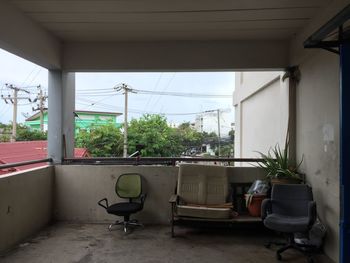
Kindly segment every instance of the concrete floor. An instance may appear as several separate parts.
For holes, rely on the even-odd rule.
[[[122,262],[129,263],[140,262],[144,263],[157,262],[199,262],[203,263],[224,262],[240,262],[244,263],[263,262],[277,262],[274,252],[276,248],[266,249],[263,244],[269,239],[266,232],[262,232],[255,229],[243,229],[239,227],[229,230],[208,230],[188,228],[175,228],[178,236],[172,239],[170,235],[169,227],[161,226],[147,226],[143,229],[138,229],[127,235],[117,228],[109,233],[107,225],[99,224],[61,224],[50,226],[6,254],[0,257],[0,262],[5,263],[74,263],[89,263]],[[283,262],[306,262],[306,259],[297,252],[289,251],[283,255]],[[331,262],[324,256],[317,256],[315,262]]]

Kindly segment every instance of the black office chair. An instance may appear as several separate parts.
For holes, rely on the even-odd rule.
[[[277,250],[276,255],[278,260],[282,259],[281,253],[290,248],[296,249],[306,255],[309,263],[313,262],[311,255],[307,250],[312,248],[306,245],[296,244],[294,238],[294,234],[302,234],[307,235],[316,220],[317,215],[316,210],[316,204],[313,200],[312,189],[306,185],[293,184],[282,184],[278,185],[274,185],[271,194],[271,199],[265,199],[262,204],[262,217],[264,225],[269,229],[284,233],[288,236],[288,244]]]
[[[104,198],[98,202],[98,205],[106,209],[107,213],[115,215],[124,217],[124,221],[118,221],[108,226],[110,231],[114,225],[124,225],[124,233],[128,232],[128,226],[144,226],[136,220],[130,220],[130,215],[140,211],[143,209],[144,203],[146,198],[146,194],[142,193],[142,178],[140,174],[133,173],[129,173],[120,175],[115,185],[115,189],[116,193],[120,198],[124,198],[129,199],[129,202],[120,202],[109,206],[107,198]],[[105,202],[105,204],[102,203]]]

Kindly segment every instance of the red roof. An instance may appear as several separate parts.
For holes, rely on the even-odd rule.
[[[23,141],[19,142],[10,142],[0,143],[0,164],[6,164],[27,161],[34,160],[43,159],[47,158],[47,141]],[[12,168],[0,170],[0,174],[16,171],[24,170],[37,167],[45,166],[45,163],[37,163],[39,164],[34,164],[16,167],[17,168]],[[90,157],[88,150],[84,148],[74,148],[74,157]]]

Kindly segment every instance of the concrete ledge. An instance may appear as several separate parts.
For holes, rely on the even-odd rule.
[[[146,181],[145,190],[148,194],[144,210],[134,216],[144,223],[153,224],[168,224],[170,216],[170,206],[168,202],[170,195],[174,194],[178,171],[178,167],[154,166],[129,166],[107,165],[95,166],[97,165],[56,165],[55,168],[55,219],[61,221],[66,221],[88,223],[94,223],[111,222],[116,220],[116,216],[108,215],[105,210],[97,205],[98,200],[106,197],[111,204],[120,200],[116,195],[114,189],[115,182],[120,174],[133,172],[142,174]],[[254,180],[263,178],[263,170],[252,167],[225,167],[228,171],[230,182],[253,182]]]
[[[18,172],[7,175],[0,176],[0,191],[1,195],[0,202],[0,252],[3,252],[22,240],[35,233],[50,222],[52,215],[52,198],[54,174],[54,168],[50,166],[32,169],[24,172]]]

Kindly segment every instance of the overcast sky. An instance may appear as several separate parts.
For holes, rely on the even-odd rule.
[[[153,73],[76,73],[76,110],[93,110],[123,112],[124,102],[124,98],[121,94],[112,96],[103,93],[109,91],[113,91],[113,87],[121,83],[127,83],[131,88],[144,90],[157,91],[211,94],[217,94],[228,95],[233,93],[234,89],[234,72],[229,72],[157,72]],[[175,115],[178,114],[193,113],[216,109],[232,110],[231,120],[222,120],[225,122],[234,122],[234,116],[232,102],[232,98],[193,98],[152,95],[130,94],[129,99],[130,118],[137,118],[143,113],[164,113],[169,122],[180,123],[184,121],[194,121],[196,115]],[[47,91],[47,70],[41,67],[5,51],[0,49],[0,87],[2,95],[7,96],[12,93],[4,87],[6,82],[21,87],[26,87],[31,93],[30,97],[34,99],[38,89],[34,86],[41,85]],[[36,108],[36,104],[30,104],[26,98],[18,102],[20,105],[18,109],[18,122],[23,122],[25,118],[24,115],[33,115],[32,107]],[[5,123],[9,123],[12,119],[12,105],[5,103],[3,99],[0,99],[0,122]],[[21,97],[28,97],[28,95],[23,93]],[[122,117],[119,117],[119,121],[122,121]]]

